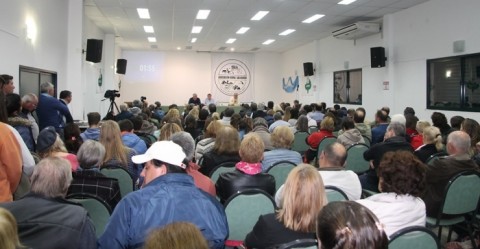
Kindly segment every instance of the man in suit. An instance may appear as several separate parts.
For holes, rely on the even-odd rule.
[[[67,123],[73,122],[73,119],[67,106],[57,99],[53,97],[54,93],[54,84],[47,82],[45,82],[40,85],[40,89],[41,93],[39,97],[39,100],[36,112],[39,120],[39,126],[40,130],[48,126],[53,126],[60,135],[63,138],[63,131],[65,124],[62,117],[65,117]]]

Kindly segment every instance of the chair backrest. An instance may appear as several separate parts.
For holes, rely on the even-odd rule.
[[[441,211],[439,215],[439,220],[442,214],[455,215],[464,214],[476,211],[478,202],[480,197],[480,173],[475,171],[463,171],[451,178],[447,185],[445,189],[445,195]]]
[[[300,153],[301,154],[308,150],[309,146],[306,141],[306,140],[309,135],[309,133],[307,132],[300,132],[296,131],[294,135],[294,141],[291,149]]]
[[[311,134],[318,131],[318,126],[309,126],[308,128],[308,132]]]
[[[236,162],[224,162],[217,166],[211,171],[210,176],[209,176],[213,183],[216,183],[221,173],[234,171]]]
[[[444,156],[448,156],[448,153],[444,152],[440,152],[436,153],[432,155],[427,159],[425,163],[429,165],[432,165],[435,161]]]
[[[326,193],[328,202],[343,201],[347,201],[349,200],[347,195],[346,195],[344,191],[343,191],[339,188],[334,186],[330,186],[326,185],[325,188]]]
[[[247,189],[249,190],[240,191],[236,194],[230,197],[225,203],[225,211],[228,223],[229,231],[229,235],[228,240],[243,241],[248,233],[252,230],[260,215],[268,214],[274,212],[276,208],[273,198],[267,193],[259,189]]]
[[[370,148],[371,144],[371,139],[364,135],[361,136],[364,138],[365,144],[369,146]]]
[[[121,196],[123,197],[134,190],[134,185],[133,178],[129,172],[125,169],[121,167],[110,166],[106,166],[101,168],[101,173],[108,177],[112,178],[117,179],[119,184]]]
[[[268,249],[301,249],[299,248],[306,249],[317,249],[318,247],[318,243],[316,239],[298,239],[293,241],[282,244],[277,245],[267,248]]]
[[[365,160],[363,156],[363,153],[369,148],[367,144],[362,143],[358,143],[351,146],[347,149],[347,157],[346,164],[345,168],[348,170],[352,170],[354,172],[358,174],[360,174],[367,171],[370,167],[369,161]]]
[[[94,195],[89,194],[85,193],[78,193],[67,196],[67,200],[77,203],[81,204],[87,211],[95,227],[97,237],[101,237],[100,236],[103,232],[111,214],[111,210],[109,205],[106,202]]]
[[[289,161],[283,160],[273,164],[267,171],[266,173],[271,174],[275,179],[275,184],[276,192],[285,182],[287,177],[290,172],[296,165],[295,163]]]
[[[424,227],[418,226],[414,226],[410,227],[404,228],[396,232],[392,235],[390,239],[388,249],[412,249],[416,248],[427,249],[440,249],[440,245],[439,241],[437,237],[431,230]]]
[[[320,142],[317,149],[317,162],[320,154],[326,146],[333,143],[337,141],[337,137],[333,136],[325,136]]]
[[[18,184],[17,188],[13,194],[13,200],[18,200],[30,191],[31,184],[29,176],[24,172],[22,172],[19,184]]]

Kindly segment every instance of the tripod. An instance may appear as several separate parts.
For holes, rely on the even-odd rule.
[[[113,117],[114,106],[117,112],[117,114],[119,113],[119,109],[116,103],[115,102],[114,98],[110,98],[110,104],[109,108],[107,112],[109,114],[111,113]]]

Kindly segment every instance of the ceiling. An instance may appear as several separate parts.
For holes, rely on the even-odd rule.
[[[349,5],[342,5],[336,4],[341,0],[84,0],[85,10],[85,15],[105,33],[116,35],[116,44],[124,50],[173,50],[210,51],[226,51],[245,52],[258,51],[283,52],[319,39],[330,36],[332,31],[349,24],[359,21],[367,21],[381,23],[382,17],[387,14],[403,10],[429,0],[359,0]],[[143,25],[150,25],[154,27],[157,42],[149,43],[146,38],[153,35],[145,33]],[[148,8],[152,19],[139,19],[136,8]],[[199,9],[207,9],[212,10],[207,20],[199,20],[195,18]],[[250,18],[260,10],[269,10],[269,14],[259,21],[251,21]],[[301,22],[314,14],[324,14],[322,18],[308,25]],[[192,26],[203,26],[202,32],[198,34],[191,34]],[[293,29],[297,30],[288,36],[278,36],[285,29]],[[249,31],[241,35],[235,33],[241,27],[250,27]],[[271,45],[261,45],[268,39],[276,39]],[[230,38],[237,38],[233,44],[224,43]],[[194,44],[190,42],[193,37],[198,38]]]

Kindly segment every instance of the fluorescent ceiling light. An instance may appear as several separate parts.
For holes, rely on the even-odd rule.
[[[263,41],[263,45],[268,45],[274,42],[276,40],[272,39],[270,39],[266,40],[264,43]]]
[[[149,42],[154,43],[152,42],[156,42],[156,38],[154,37],[149,37],[147,38]]]
[[[197,40],[197,38],[192,38],[191,41],[191,43],[195,43]]]
[[[143,26],[145,32],[148,33],[154,33],[154,31],[153,26]]]
[[[138,14],[141,19],[150,19],[149,10],[145,8],[137,8],[137,10]]]
[[[196,19],[207,19],[209,15],[210,11],[211,10],[199,10],[197,14]]]
[[[356,1],[357,0],[343,0],[339,2],[338,3],[338,4],[345,5],[351,4],[352,3]]]
[[[179,46],[178,45],[177,50],[181,50],[181,47]]]
[[[256,20],[254,21],[260,20],[270,12],[268,11],[260,11],[252,17],[251,20]]]
[[[295,29],[288,29],[284,31],[279,34],[279,35],[284,36],[288,35],[296,31]]]
[[[230,48],[230,51],[233,51],[231,52],[235,51],[235,48],[231,47],[233,48]]]
[[[236,40],[235,38],[230,38],[225,42],[228,44],[234,43]]]
[[[325,16],[325,15],[320,14],[316,14],[308,18],[301,22],[304,23],[311,23]]]
[[[191,33],[200,33],[202,29],[202,26],[193,26],[192,29]]]
[[[243,34],[247,32],[250,28],[248,27],[242,27],[235,33],[239,34]]]

